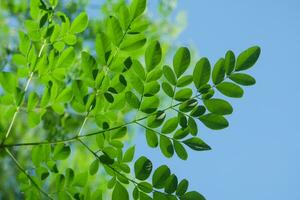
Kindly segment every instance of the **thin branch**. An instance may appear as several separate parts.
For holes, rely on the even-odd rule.
[[[22,105],[24,98],[24,96],[23,96],[21,101],[23,101],[18,106],[14,114],[7,131],[5,135],[5,137],[2,142],[2,144],[4,143],[7,138],[8,138],[10,134],[15,121],[18,114],[20,110],[20,108]],[[24,94],[26,93],[29,87],[29,86],[34,74],[33,70],[32,70],[29,76],[25,85],[24,91],[23,89]],[[38,58],[40,58],[43,50],[46,44],[46,40],[44,40],[43,44],[38,54]]]
[[[81,135],[65,139],[53,141],[47,141],[35,142],[23,143],[5,144],[0,144],[0,148],[10,147],[21,146],[28,146],[45,145],[49,144],[68,143],[74,142],[79,138],[84,138],[96,135],[110,131],[119,129],[127,126],[142,120],[146,119],[151,116],[155,114],[156,113],[153,113],[135,120],[133,120],[122,125],[116,126],[105,130],[101,130],[96,132]],[[166,111],[182,104],[184,102],[180,102],[176,104],[175,104],[164,109],[161,111]],[[191,98],[195,98],[201,95],[199,94]]]
[[[92,108],[92,105],[89,109],[89,111],[87,112],[83,122],[77,134],[77,136],[80,136],[88,119],[90,112]]]
[[[19,170],[26,175],[26,176],[30,181],[34,187],[48,199],[54,199],[48,195],[43,189],[38,186],[38,185],[33,179],[20,164],[14,156],[9,150],[10,149],[5,148],[5,150],[12,159]]]

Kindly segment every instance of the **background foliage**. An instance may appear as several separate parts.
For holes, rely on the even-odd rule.
[[[155,164],[143,155],[134,156],[136,147],[127,142],[138,127],[142,128],[147,144],[153,148],[160,148],[163,156],[170,158],[175,155],[185,161],[188,157],[187,148],[198,151],[210,150],[209,146],[197,136],[199,122],[211,129],[218,130],[228,127],[228,122],[224,116],[231,114],[233,109],[229,102],[221,96],[239,98],[243,96],[242,86],[255,85],[255,78],[243,72],[254,65],[260,55],[260,48],[256,46],[249,48],[237,56],[230,50],[212,67],[208,59],[203,57],[193,64],[190,51],[187,47],[180,47],[170,51],[170,37],[163,37],[171,29],[176,37],[176,32],[180,31],[167,23],[172,10],[172,4],[161,2],[159,8],[161,15],[160,21],[154,21],[145,14],[146,1],[135,0],[129,3],[122,1],[108,1],[102,5],[100,19],[90,19],[83,8],[88,2],[80,1],[63,6],[63,2],[31,0],[28,8],[26,1],[1,3],[5,10],[3,19],[12,18],[16,26],[17,36],[8,37],[13,29],[4,24],[1,37],[8,38],[7,43],[3,43],[0,80],[1,86],[1,141],[1,165],[4,171],[15,165],[15,170],[9,170],[8,176],[17,178],[4,183],[3,197],[19,197],[24,196],[29,199],[49,198],[54,199],[101,199],[109,196],[113,199],[129,199],[129,196],[135,199],[205,199],[200,193],[188,190],[188,183],[186,179],[177,177],[168,166]],[[15,16],[17,12],[25,14]],[[9,44],[18,44],[15,48]],[[215,91],[222,95],[215,96]]]

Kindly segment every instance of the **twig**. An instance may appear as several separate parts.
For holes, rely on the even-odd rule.
[[[38,185],[33,179],[20,164],[14,156],[9,150],[10,149],[5,148],[5,150],[12,159],[19,170],[26,175],[29,180],[30,180],[34,187],[46,197],[48,198],[46,199],[54,199],[48,195],[43,189],[38,186]]]

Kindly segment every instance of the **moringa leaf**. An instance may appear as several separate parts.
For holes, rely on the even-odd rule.
[[[140,180],[146,180],[150,175],[152,171],[152,163],[149,159],[144,156],[142,156],[135,162],[134,167],[135,177]]]
[[[219,84],[216,87],[220,92],[226,96],[234,98],[240,98],[242,97],[244,92],[243,93],[243,89],[239,86],[233,83],[229,82],[223,82]]]
[[[229,75],[234,71],[235,65],[235,57],[234,53],[230,50],[226,52],[224,64],[225,71],[227,75]]]
[[[236,71],[239,71],[246,70],[250,68],[255,64],[258,59],[260,55],[261,51],[260,47],[256,46],[253,46],[244,51],[238,56],[236,64]]]
[[[192,149],[198,151],[203,151],[212,149],[209,147],[211,146],[209,146],[203,141],[199,138],[197,137],[193,137],[183,141],[184,144],[188,146]]]
[[[226,101],[222,99],[213,98],[211,99],[205,100],[203,101],[207,109],[212,113],[222,115],[227,115],[232,113],[233,111],[233,109],[231,105]]]
[[[173,59],[173,64],[174,70],[176,74],[177,78],[179,78],[187,69],[190,63],[191,56],[190,53],[189,49],[185,47],[180,47],[177,51]]]
[[[214,84],[216,85],[220,83],[224,80],[225,75],[224,60],[223,58],[222,58],[218,60],[213,69],[212,74],[212,79]]]
[[[162,55],[162,50],[159,42],[157,41],[152,41],[148,46],[145,53],[145,58],[146,68],[148,72],[152,71],[161,61]]]
[[[74,34],[75,33],[79,33],[84,31],[88,25],[88,15],[84,12],[81,13],[76,17],[72,23],[71,27],[70,28],[70,32]]]
[[[254,78],[251,76],[247,74],[241,73],[234,73],[229,76],[230,79],[236,83],[244,86],[250,86],[255,84],[256,82],[255,78]]]
[[[196,88],[198,89],[202,87],[203,85],[207,84],[210,78],[211,71],[211,67],[210,63],[208,59],[204,57],[199,60],[196,65],[193,72],[193,80]]]
[[[119,199],[125,200],[129,200],[129,195],[127,190],[121,183],[117,182],[113,190],[112,195],[112,200],[121,200]]]
[[[133,0],[130,6],[130,11],[132,20],[133,20],[138,17],[142,14],[143,14],[144,10],[145,10],[147,1],[145,0]]]
[[[218,130],[226,128],[229,125],[227,120],[221,115],[210,113],[209,114],[203,115],[199,117],[200,121],[207,127],[214,130]]]

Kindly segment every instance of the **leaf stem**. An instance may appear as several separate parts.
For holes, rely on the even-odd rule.
[[[22,105],[24,98],[24,96],[23,96],[21,100],[21,101],[20,105],[18,105],[11,121],[7,131],[5,135],[5,137],[2,142],[3,145],[5,141],[9,136],[10,134],[15,121],[18,114],[20,110],[20,108]],[[30,74],[27,80],[23,91],[24,93],[25,94],[27,91],[29,87],[29,86],[34,74],[34,73],[33,69],[30,73]],[[46,40],[45,39],[38,54],[38,58],[40,58],[44,48],[45,48],[46,44]]]
[[[8,148],[5,148],[5,150],[7,153],[11,158],[12,159],[19,170],[26,175],[26,176],[37,190],[42,193],[46,198],[47,196],[47,199],[54,199],[48,195],[43,189],[38,186],[38,185],[33,179],[20,164],[16,158],[14,156],[9,150]]]
[[[81,140],[79,139],[77,140],[91,153],[98,159],[100,163],[105,165],[115,172],[116,173],[123,177],[127,180],[135,185],[135,186],[138,185],[141,187],[143,187],[147,189],[149,189],[142,185],[139,185],[139,184],[135,179],[127,177],[127,176],[117,170],[112,166],[108,164],[105,164],[101,162],[99,156],[86,144]],[[160,192],[156,190],[152,188],[152,192]]]

